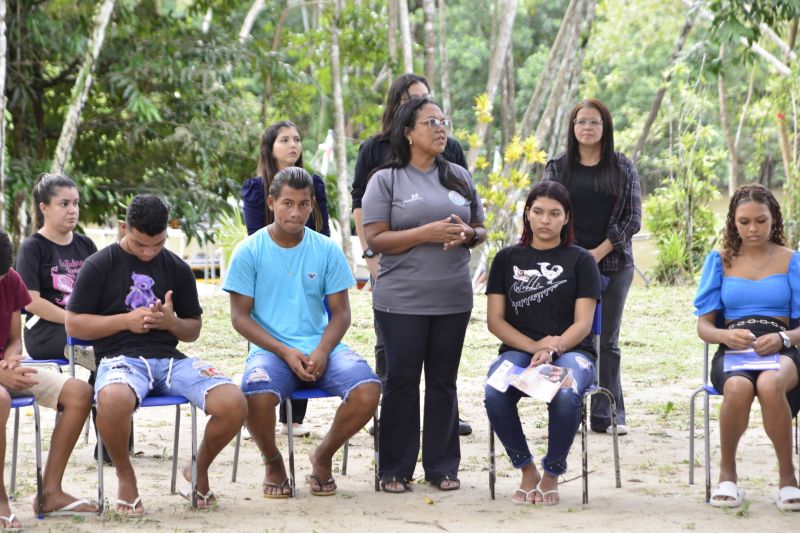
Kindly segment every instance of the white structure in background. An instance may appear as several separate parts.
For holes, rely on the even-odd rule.
[[[311,164],[312,168],[318,169],[323,177],[327,175],[329,167],[334,162],[334,133],[332,129],[329,129],[324,142],[318,145],[317,151],[312,159]]]

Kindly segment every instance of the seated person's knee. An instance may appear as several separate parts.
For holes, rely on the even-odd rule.
[[[369,410],[373,410],[377,408],[380,396],[380,385],[377,383],[373,383],[363,383],[354,388],[347,396],[347,402],[357,404],[363,408]]]
[[[87,383],[71,377],[64,385],[59,396],[58,403],[66,408],[71,407],[88,410],[90,409],[92,404],[94,391],[92,387]]]
[[[746,378],[739,376],[732,376],[726,380],[723,386],[723,397],[729,399],[737,399],[751,397],[755,392],[753,384]]]
[[[97,394],[97,408],[99,412],[106,411],[117,411],[119,410],[132,412],[135,408],[136,404],[136,396],[132,389],[127,385],[123,383],[112,383],[102,388]]]
[[[4,387],[0,386],[0,411],[7,414],[10,409],[11,402],[11,398],[9,393]]]
[[[205,407],[206,413],[211,416],[219,416],[243,421],[246,417],[248,406],[244,396],[239,388],[231,384],[220,385],[208,391],[206,396]]]

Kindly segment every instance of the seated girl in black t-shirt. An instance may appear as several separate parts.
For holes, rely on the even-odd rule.
[[[29,291],[32,301],[25,309],[28,316],[24,330],[25,349],[32,359],[54,359],[63,357],[66,343],[65,318],[65,307],[70,298],[77,274],[85,259],[97,251],[91,239],[75,231],[79,215],[79,194],[76,184],[67,176],[44,173],[33,187],[33,200],[36,207],[36,222],[38,231],[24,240],[19,249],[16,268]]]
[[[580,422],[581,396],[595,381],[594,354],[590,334],[595,306],[600,297],[600,276],[596,263],[589,252],[573,244],[572,210],[568,191],[558,182],[542,182],[535,186],[527,198],[523,218],[523,231],[519,244],[500,250],[492,263],[487,289],[488,301],[488,329],[501,340],[500,355],[489,368],[489,376],[506,360],[520,367],[536,366],[547,363],[571,370],[572,375],[549,403],[548,450],[542,461],[542,474],[537,470],[523,432],[516,404],[525,394],[512,386],[504,393],[488,385],[485,389],[485,404],[490,421],[514,466],[522,470],[522,481],[511,500],[516,503],[541,503],[554,506],[559,501],[557,477],[567,470],[566,460]]]

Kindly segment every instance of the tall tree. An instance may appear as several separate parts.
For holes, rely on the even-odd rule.
[[[436,32],[435,27],[436,5],[436,0],[423,0],[424,26],[424,71],[430,85],[435,88],[436,84]]]
[[[452,111],[451,94],[449,76],[449,65],[447,53],[446,9],[445,0],[438,0],[438,15],[439,29],[438,33],[439,45],[439,49],[441,96],[440,96],[443,107],[443,111],[446,115],[450,115]]]
[[[500,10],[497,37],[493,43],[485,92],[490,111],[497,93],[504,68],[506,55],[511,42],[513,27],[517,12],[517,0],[504,0],[498,3]],[[480,145],[470,146],[467,158],[468,166],[472,169],[479,153]],[[485,136],[489,126],[487,122],[479,121],[476,128],[476,138],[482,140]]]
[[[728,95],[727,86],[725,78],[724,59],[725,45],[721,44],[719,48],[719,57],[720,63],[717,78],[720,124],[727,147],[728,171],[728,189],[729,195],[732,195],[738,187],[740,173],[739,156],[736,144],[736,138],[731,125],[728,108]]]
[[[51,167],[51,173],[63,173],[66,167],[77,136],[81,115],[93,81],[93,72],[105,38],[106,30],[111,18],[115,4],[115,0],[104,0],[98,6],[92,36],[87,48],[84,60],[72,91],[71,102],[65,118]]]
[[[254,0],[243,22],[239,32],[239,40],[243,43],[249,38],[256,19],[261,12],[265,7],[265,0]]]
[[[405,73],[410,73],[414,71],[413,58],[413,44],[411,35],[409,15],[408,0],[389,0],[396,1],[397,5],[399,28],[401,34],[401,38],[403,57],[403,68]]]
[[[5,93],[6,71],[7,40],[6,35],[6,0],[0,0],[0,230],[5,230],[6,224],[5,183],[6,150],[5,137],[5,120],[6,102]]]
[[[339,38],[341,20],[342,0],[334,0],[334,14],[330,34],[330,42],[331,52],[330,56],[331,70],[331,77],[334,111],[334,126],[338,198],[338,218],[342,239],[343,251],[353,269],[355,264],[351,249],[350,198],[349,186],[350,182],[347,169],[346,150],[344,102],[342,88],[342,70]]]

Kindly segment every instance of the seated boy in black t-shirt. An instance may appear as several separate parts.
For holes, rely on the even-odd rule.
[[[78,338],[94,340],[95,352],[100,359],[95,386],[98,428],[116,469],[119,483],[116,511],[137,516],[144,513],[127,447],[132,413],[148,394],[183,396],[211,416],[197,455],[197,494],[199,507],[212,507],[217,499],[209,487],[208,468],[215,457],[240,429],[246,416],[246,402],[239,388],[209,364],[197,359],[187,357],[176,349],[178,341],[191,342],[198,338],[202,322],[194,276],[189,267],[181,258],[164,248],[167,236],[168,206],[155,195],[138,195],[131,201],[123,227],[125,234],[120,241],[105,248],[87,260],[80,271],[67,310],[66,328],[69,334]],[[184,477],[191,482],[191,469],[187,465],[183,470]],[[188,499],[191,493],[181,492]]]

